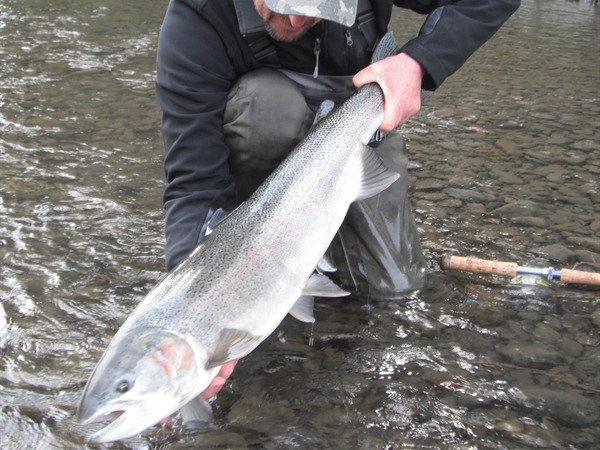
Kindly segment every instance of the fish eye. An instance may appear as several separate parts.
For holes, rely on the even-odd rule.
[[[131,385],[129,381],[127,380],[122,380],[117,383],[115,388],[116,392],[121,393],[123,393],[122,394],[127,392],[131,389]]]

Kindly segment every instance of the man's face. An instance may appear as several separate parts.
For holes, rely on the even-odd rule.
[[[304,34],[309,29],[321,20],[320,19],[308,17],[292,15],[284,15],[276,13],[270,10],[263,0],[254,0],[255,8],[265,24],[265,28],[271,37],[278,41],[291,42],[296,40]]]

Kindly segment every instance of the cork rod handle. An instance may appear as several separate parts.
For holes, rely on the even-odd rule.
[[[502,275],[506,276],[515,277],[517,274],[517,263],[494,261],[487,260],[469,257],[463,257],[446,254],[441,257],[440,264],[443,270],[451,269],[467,271]]]
[[[560,281],[566,283],[570,283],[592,285],[600,285],[600,273],[595,273],[575,270],[567,269],[562,269],[561,274]]]

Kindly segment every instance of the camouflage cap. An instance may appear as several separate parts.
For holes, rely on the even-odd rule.
[[[332,21],[339,23],[345,26],[352,26],[356,18],[358,0],[265,0],[265,2],[270,9],[276,13],[294,15],[314,17]]]

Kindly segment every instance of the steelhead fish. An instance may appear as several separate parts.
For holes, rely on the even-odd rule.
[[[365,86],[318,123],[248,200],[215,226],[188,258],[163,278],[141,302],[117,332],[92,374],[84,390],[77,414],[78,421],[83,424],[112,419],[112,423],[91,436],[90,441],[104,442],[122,439],[135,435],[181,409],[183,417],[204,419],[210,417],[210,406],[198,397],[209,385],[222,364],[246,356],[274,331],[288,313],[304,321],[312,322],[312,297],[348,295],[323,275],[313,273],[341,224],[351,203],[380,193],[400,176],[386,169],[381,160],[366,144],[383,121],[384,96],[377,83]],[[392,34],[388,33],[380,42],[373,57],[374,61],[396,54],[397,48]]]

